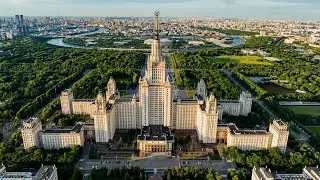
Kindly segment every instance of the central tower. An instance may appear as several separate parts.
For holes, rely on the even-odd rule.
[[[159,125],[170,126],[171,118],[172,93],[172,89],[169,76],[166,71],[166,63],[162,53],[160,42],[159,31],[159,11],[156,11],[154,21],[154,39],[151,46],[151,53],[148,57],[147,62],[147,69],[144,77],[141,78],[139,82],[139,93],[141,112],[141,126],[147,126],[152,124]]]
[[[155,23],[154,30],[154,39],[152,42],[151,49],[151,53],[148,58],[148,63],[147,73],[149,81],[149,83],[156,84],[164,83],[166,79],[166,72],[165,67],[166,69],[166,64],[164,59],[162,55],[162,53],[159,35],[159,11],[155,11],[154,25]]]

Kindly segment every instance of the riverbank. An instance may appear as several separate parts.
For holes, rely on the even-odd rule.
[[[102,28],[96,31],[74,35],[63,38],[57,38],[49,40],[46,42],[49,44],[61,47],[75,48],[82,49],[89,49],[108,50],[113,50],[132,51],[150,51],[150,48],[145,49],[133,48],[122,48],[112,47],[108,48],[96,47],[83,46],[68,44],[64,42],[64,39],[67,38],[73,38],[90,35],[103,32],[105,30]],[[221,47],[228,48],[226,47],[231,47],[240,45],[245,43],[244,39],[240,37],[233,37],[233,42],[230,44],[225,44],[221,42],[220,43],[218,39],[215,43],[214,41],[214,43]],[[180,49],[176,49],[172,49],[172,51],[180,51]],[[186,49],[181,49],[183,51]],[[203,50],[203,48],[199,49],[202,50]]]

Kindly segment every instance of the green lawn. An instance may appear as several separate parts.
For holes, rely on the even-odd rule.
[[[293,111],[297,114],[309,115],[316,116],[320,116],[320,106],[284,106],[287,108]]]
[[[312,132],[314,134],[320,136],[320,126],[306,126],[306,128]]]
[[[236,63],[245,64],[262,65],[273,65],[273,64],[265,60],[260,57],[256,56],[220,56],[213,58],[214,61],[220,63]]]

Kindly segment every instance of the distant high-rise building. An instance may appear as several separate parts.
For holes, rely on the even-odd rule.
[[[15,15],[16,23],[16,25],[20,25],[20,20],[19,15]]]
[[[16,25],[18,35],[22,35],[22,31],[21,26],[20,16],[19,15],[15,15]]]
[[[20,21],[21,27],[22,35],[26,35],[26,28],[24,20],[24,16],[22,15],[20,15]]]
[[[24,19],[24,16],[22,15],[15,15],[16,22],[16,26],[18,33],[18,35],[26,35],[26,27]]]

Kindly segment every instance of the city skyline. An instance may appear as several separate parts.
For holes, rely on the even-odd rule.
[[[320,12],[316,10],[320,8],[320,2],[313,0],[308,0],[304,1],[300,0],[240,0],[175,0],[171,1],[165,0],[158,0],[150,2],[145,0],[138,0],[130,1],[126,0],[112,1],[108,1],[94,0],[89,2],[85,0],[79,0],[76,4],[71,0],[4,0],[0,2],[0,16],[11,16],[15,14],[23,14],[26,16],[115,16],[146,17],[150,16],[155,9],[159,9],[164,17],[208,17],[227,18],[250,19],[279,19],[302,20],[318,20],[320,17]]]

